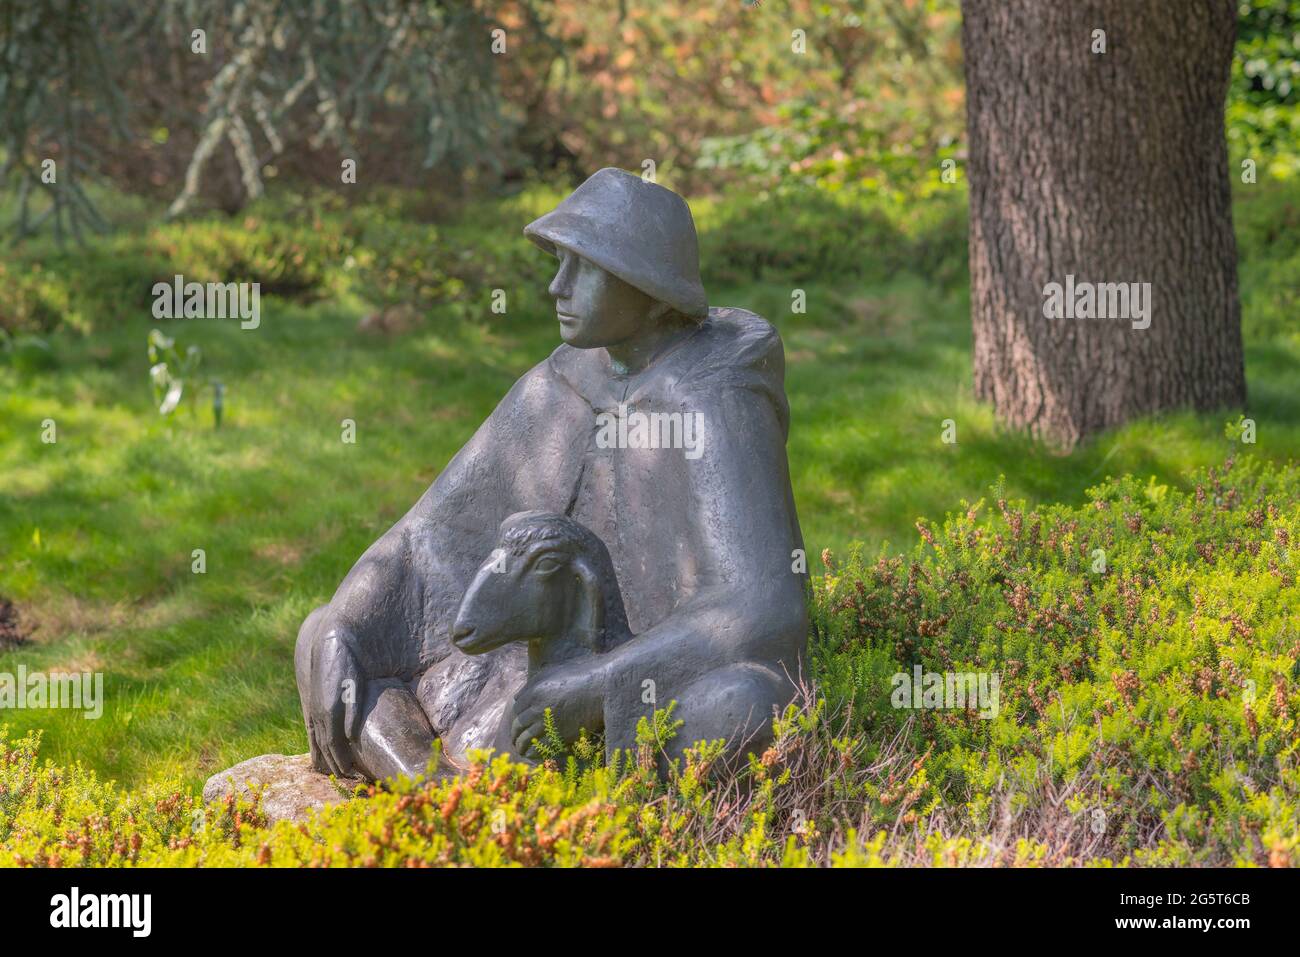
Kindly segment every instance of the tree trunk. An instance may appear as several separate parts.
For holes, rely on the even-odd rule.
[[[1186,405],[1204,411],[1245,403],[1245,381],[1223,110],[1235,38],[1235,0],[963,0],[963,37],[968,105],[971,282],[975,391],[1006,422],[1068,449],[1090,434],[1144,414]],[[1148,321],[1136,314],[1139,299],[1122,300],[1131,283],[1149,283]],[[1086,284],[1125,283],[1125,288],[1105,287],[1090,308]],[[1092,52],[1100,30],[1104,32],[1105,52]],[[1120,318],[1078,318],[1104,310]]]

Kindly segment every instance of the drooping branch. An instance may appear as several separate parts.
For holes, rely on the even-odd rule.
[[[179,172],[179,186],[166,211],[171,219],[195,206],[214,162],[234,161],[245,202],[262,195],[265,163],[286,153],[331,150],[354,159],[380,126],[405,137],[401,149],[421,149],[424,167],[445,163],[456,169],[498,163],[515,127],[503,111],[497,84],[497,62],[487,43],[494,20],[483,0],[355,0],[143,0],[126,5],[113,0],[0,0],[0,178],[15,194],[14,234],[24,237],[44,223],[61,238],[105,225],[81,185],[84,177],[129,171],[152,186]],[[57,181],[41,182],[42,159],[58,161]],[[541,22],[530,0],[515,0],[534,26]],[[168,54],[159,62],[153,43],[165,36]],[[204,49],[191,49],[196,29],[204,30]],[[187,150],[176,163],[175,145]]]

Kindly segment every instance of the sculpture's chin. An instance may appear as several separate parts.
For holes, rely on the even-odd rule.
[[[593,339],[586,325],[576,317],[560,314],[558,315],[561,339],[567,344],[575,348],[586,349],[594,348],[601,344]]]

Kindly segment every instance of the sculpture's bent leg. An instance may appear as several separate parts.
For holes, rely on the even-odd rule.
[[[771,742],[773,712],[784,708],[794,697],[795,689],[789,679],[767,666],[755,663],[742,663],[722,667],[706,673],[686,687],[676,699],[678,703],[672,718],[684,722],[668,746],[669,758],[682,759],[684,750],[698,741],[724,739],[727,743],[726,756],[730,758],[750,752],[761,754]]]
[[[455,654],[428,669],[418,683],[416,695],[422,709],[442,734],[444,762],[453,768],[468,767],[468,751],[475,749],[492,749],[502,752],[511,752],[510,728],[514,698],[527,677],[521,662],[493,655],[474,656]]]
[[[354,751],[363,772],[369,777],[377,780],[404,775],[414,778],[425,775],[432,757],[432,751],[436,736],[416,697],[407,684],[396,679],[368,682],[362,730]]]

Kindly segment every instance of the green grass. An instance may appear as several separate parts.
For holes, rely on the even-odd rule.
[[[59,253],[38,244],[0,262],[14,276],[43,264],[41,295],[71,296],[79,323],[47,334],[60,361],[57,370],[30,375],[0,364],[0,590],[36,629],[34,643],[0,655],[0,669],[104,671],[108,701],[98,722],[57,710],[4,714],[13,731],[45,728],[44,754],[128,782],[173,773],[192,783],[253,754],[306,750],[290,660],[298,622],[331,592],[360,553],[414,502],[519,374],[546,356],[558,340],[545,289],[547,261],[520,236],[519,227],[556,196],[541,190],[467,210],[456,223],[434,227],[400,215],[399,198],[356,208],[273,206],[250,227],[217,219],[161,228],[138,223],[86,250]],[[1129,472],[1185,489],[1187,470],[1219,462],[1236,446],[1224,436],[1225,415],[1173,415],[1136,422],[1064,456],[1001,429],[971,394],[970,333],[963,265],[951,257],[953,220],[938,218],[901,235],[948,267],[923,273],[880,269],[871,236],[860,237],[863,270],[827,274],[808,261],[745,270],[743,262],[706,274],[712,302],[754,309],[776,323],[785,339],[792,428],[789,450],[796,500],[810,555],[861,541],[902,553],[916,542],[914,523],[980,497],[1003,475],[1007,497],[1078,505],[1102,477]],[[1261,189],[1238,200],[1250,407],[1258,429],[1257,457],[1277,462],[1300,457],[1300,337],[1295,330],[1298,194]],[[229,278],[294,275],[307,288],[292,299],[263,298],[261,329],[243,332],[235,322],[159,322],[148,315],[148,281],[178,270],[222,272],[229,256]],[[201,377],[226,384],[226,425],[214,432],[204,392],[197,415],[184,408],[169,422],[156,413],[147,379],[146,335],[155,326],[204,351]],[[425,316],[416,331],[393,339],[362,335],[356,321],[373,307],[411,295]],[[700,204],[706,257],[745,229],[723,204]],[[508,290],[509,312],[497,317],[488,308],[493,287]],[[791,315],[791,288],[807,291],[807,314]],[[345,417],[357,422],[357,444],[339,440]],[[41,422],[57,422],[58,443],[41,443]],[[206,551],[207,574],[191,573],[192,550]],[[956,420],[958,443],[941,442],[941,422]],[[768,242],[799,242],[774,229]]]

